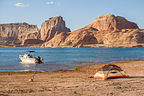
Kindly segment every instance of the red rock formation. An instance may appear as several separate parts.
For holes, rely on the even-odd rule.
[[[0,44],[5,44],[9,45],[9,44],[13,45],[16,44],[21,45],[19,44],[26,46],[32,44],[39,44],[43,43],[41,47],[60,47],[65,46],[65,47],[69,46],[74,47],[81,47],[88,44],[129,44],[144,43],[144,30],[139,29],[136,23],[131,22],[125,19],[124,17],[111,15],[112,14],[106,14],[108,15],[101,16],[97,18],[90,24],[82,28],[72,32],[70,32],[70,29],[65,26],[65,22],[61,16],[51,18],[43,23],[39,32],[37,26],[33,25],[30,25],[26,23],[18,23],[4,24],[0,24]],[[44,41],[45,43],[42,42]]]
[[[82,28],[75,31],[69,33],[69,35],[63,36],[62,34],[60,35],[56,35],[54,38],[47,42],[42,45],[44,47],[53,47],[68,46],[70,45],[74,47],[78,47],[83,45],[92,44],[129,44],[144,43],[144,30],[140,30],[137,25],[136,23],[131,22],[127,20],[123,17],[111,15],[112,14],[106,14],[108,15],[101,16],[97,18],[90,24]]]
[[[70,32],[70,29],[65,26],[65,23],[62,17],[60,16],[56,17],[53,17],[49,19],[43,23],[40,30],[41,40],[45,41],[49,41],[51,39],[56,35],[62,32]]]
[[[24,40],[21,44],[22,46],[33,45],[40,44],[44,43],[44,41],[37,39],[28,39]]]
[[[106,34],[103,38],[104,38],[103,41],[104,44],[120,44],[118,45],[123,44],[134,44],[138,43],[137,38],[136,38],[138,34],[138,33],[137,34],[138,31],[137,29],[137,32],[133,32],[134,31],[122,32],[114,32]]]
[[[86,26],[86,28],[90,28],[91,27],[97,29],[99,31],[109,31],[107,30],[111,31],[114,31],[124,29],[138,29],[138,27],[136,23],[131,22],[127,20],[123,17],[119,16],[115,16],[111,14],[106,14],[108,15],[101,16],[95,19],[90,25]]]
[[[87,30],[83,29],[85,30],[77,30],[73,32],[70,32],[72,33],[68,36],[67,37],[65,40],[64,45],[72,45],[73,47],[80,46],[87,44],[96,44],[97,43],[97,39],[95,38],[93,33],[91,31],[86,29]]]
[[[41,45],[43,46],[40,47],[53,47],[64,46],[63,42],[64,44],[66,37],[70,34],[66,32],[63,32],[55,36],[49,41],[48,41]]]
[[[39,36],[38,31],[38,29],[36,25],[30,25],[26,23],[12,23],[10,24],[0,24],[0,39],[6,42],[10,42],[7,44],[20,44],[23,40],[28,39],[38,39],[38,34]]]
[[[77,30],[73,32],[66,33],[62,33],[58,35],[57,35],[49,41],[43,44],[42,47],[68,47],[66,46],[73,47],[82,47],[82,45],[87,44],[93,44],[97,43],[97,39],[95,38],[93,33],[91,31],[95,29],[84,29],[82,30]]]

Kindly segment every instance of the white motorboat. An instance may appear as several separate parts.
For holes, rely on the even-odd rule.
[[[41,58],[38,56],[37,58],[32,56],[33,55],[27,54],[23,54],[25,55],[19,55],[20,60],[21,58],[21,63],[28,64],[39,64],[44,62],[43,58]]]

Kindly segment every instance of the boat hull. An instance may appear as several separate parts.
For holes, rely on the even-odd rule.
[[[36,59],[34,58],[26,58],[20,57],[21,61],[21,63],[31,64],[35,64],[36,62],[35,63]]]

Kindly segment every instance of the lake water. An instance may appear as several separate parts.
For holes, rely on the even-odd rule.
[[[0,48],[0,71],[9,71],[13,72],[26,71],[48,71],[65,70],[63,69],[69,70],[73,70],[75,67],[76,66],[87,64],[93,64],[97,63],[98,64],[103,63],[109,61],[124,61],[129,60],[127,61],[138,60],[143,60],[144,58],[144,48]],[[37,51],[31,54],[35,56],[42,56],[40,57],[44,58],[44,64],[34,65],[36,64],[21,64],[20,62],[19,55],[22,55],[26,53],[26,51],[30,51],[29,50]]]

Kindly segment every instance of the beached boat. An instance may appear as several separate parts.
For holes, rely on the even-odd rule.
[[[33,55],[27,54],[23,54],[25,55],[19,55],[20,60],[21,58],[21,63],[28,64],[39,64],[44,62],[43,58],[41,58],[38,56],[37,58],[32,56]]]

